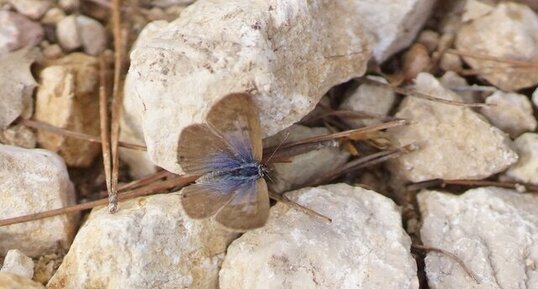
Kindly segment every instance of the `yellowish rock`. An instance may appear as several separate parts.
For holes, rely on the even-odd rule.
[[[0,288],[3,289],[46,289],[45,286],[30,279],[9,273],[4,272],[0,272]]]

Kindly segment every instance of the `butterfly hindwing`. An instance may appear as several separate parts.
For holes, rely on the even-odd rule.
[[[213,216],[213,215],[227,203],[228,203],[232,196],[232,192],[226,192],[214,185],[210,185],[201,183],[203,184],[193,184],[183,189],[182,194],[182,204],[184,209],[188,216],[194,219],[201,219]]]
[[[220,132],[223,136],[243,159],[250,157],[254,161],[261,161],[262,155],[262,137],[260,124],[258,110],[250,94],[246,93],[232,93],[224,97],[213,105],[207,116],[207,121],[216,131]]]
[[[266,181],[262,178],[250,181],[243,183],[234,191],[231,200],[216,214],[216,221],[228,228],[235,230],[244,231],[261,227],[265,224],[269,214],[269,198]]]

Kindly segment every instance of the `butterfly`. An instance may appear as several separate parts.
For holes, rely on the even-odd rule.
[[[183,189],[181,201],[186,214],[193,219],[201,219],[215,216],[215,221],[232,230],[244,231],[261,227],[265,224],[269,214],[269,197],[267,185],[263,177],[267,172],[265,166],[261,163],[263,152],[258,110],[252,99],[251,95],[247,93],[233,93],[225,96],[215,103],[208,113],[205,124],[194,124],[187,127],[180,134],[178,146],[178,161],[185,173],[200,176],[195,183]]]

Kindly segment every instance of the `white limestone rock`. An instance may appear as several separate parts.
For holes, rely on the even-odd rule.
[[[183,10],[180,18],[170,23],[159,21],[148,24],[140,35],[131,53],[131,63],[125,87],[125,107],[130,106],[129,102],[140,102],[141,111],[124,110],[126,119],[131,115],[141,116],[141,122],[127,124],[132,127],[142,127],[150,158],[157,165],[175,173],[182,172],[177,160],[177,142],[182,129],[191,124],[205,121],[205,116],[212,104],[228,93],[246,91],[252,93],[259,108],[264,136],[272,135],[296,122],[312,110],[323,94],[335,85],[363,74],[371,54],[368,39],[362,28],[363,19],[349,8],[349,1],[294,0],[290,1],[199,0]]]
[[[45,286],[30,279],[13,274],[4,272],[0,272],[0,288],[5,289],[46,289]]]
[[[340,148],[336,141],[334,145],[325,147],[292,157],[287,163],[276,163],[272,165],[273,170],[269,173],[270,180],[268,183],[275,192],[280,193],[306,185],[331,172],[346,163],[349,154]],[[290,142],[310,137],[329,134],[330,133],[328,129],[320,127],[311,128],[299,125],[294,125],[287,129],[264,141],[265,147],[278,145],[289,132],[289,136],[286,142]]]
[[[23,277],[27,278],[32,279],[34,272],[34,265],[33,260],[25,255],[20,250],[15,249],[8,251],[5,257],[4,262],[0,270],[0,272],[4,272],[14,274]]]
[[[107,42],[106,41],[106,30],[99,21],[83,15],[71,15],[64,18],[58,22],[56,32],[57,37],[60,44],[65,50],[70,51],[83,47],[85,53],[96,56],[105,50]]]
[[[456,255],[479,280],[479,285],[452,259],[443,254],[430,252],[425,259],[428,282],[430,288],[458,289],[523,288],[533,289],[538,288],[538,273],[535,268],[538,261],[538,196],[531,194],[522,194],[512,190],[490,187],[467,190],[465,194],[458,196],[435,191],[423,191],[418,195],[418,199],[423,221],[421,237],[425,246],[439,248]]]
[[[411,44],[415,38],[425,22],[429,17],[437,0],[401,0],[397,1],[389,0],[362,0],[360,1],[347,1],[349,6],[364,23],[366,30],[370,32],[372,36],[374,45],[373,52],[376,61],[380,63],[395,53]]]
[[[2,186],[0,193],[0,203],[3,207],[0,211],[0,219],[8,218],[55,209],[75,204],[74,189],[63,161],[57,154],[41,149],[26,149],[4,145],[0,145],[0,182]],[[67,248],[72,240],[77,224],[77,214],[59,216],[23,223],[0,227],[0,255],[5,255],[10,249],[18,249],[30,258],[56,251],[59,247]]]
[[[509,2],[497,4],[493,11],[464,25],[457,34],[455,45],[457,49],[462,51],[516,60],[529,63],[538,58],[538,17],[535,12],[525,5]],[[462,57],[482,77],[494,85],[505,91],[512,91],[538,84],[538,73],[535,73],[536,68],[532,66],[517,66],[496,61],[490,61],[469,57]]]
[[[450,179],[481,179],[504,170],[517,161],[517,155],[510,147],[510,140],[505,133],[492,126],[481,116],[469,108],[445,104],[412,97],[407,97],[402,103],[396,117],[408,119],[413,123],[404,127],[390,129],[388,133],[396,144],[403,145],[414,143],[418,145],[419,149],[391,161],[391,171],[402,179],[414,182],[418,182],[437,178]],[[416,78],[414,90],[445,99],[460,100],[459,96],[444,87],[430,74],[422,73]]]
[[[0,55],[26,47],[32,47],[40,43],[44,36],[44,31],[40,24],[32,21],[26,17],[17,13],[9,11],[0,10]]]
[[[391,288],[406,289],[419,287],[416,272],[416,264],[410,253],[411,240],[401,226],[401,219],[399,210],[391,200],[375,192],[343,184],[334,184],[315,188],[307,188],[291,192],[285,195],[297,202],[331,218],[332,224],[320,218],[307,215],[281,203],[271,208],[269,220],[264,227],[247,232],[230,245],[220,273],[219,285],[221,289],[255,289],[332,288],[350,289],[355,288]]]
[[[340,109],[368,113],[385,117],[393,106],[396,97],[394,91],[387,87],[381,86],[366,82],[358,86],[353,93],[346,98],[341,104]],[[354,127],[359,127],[377,124],[382,121],[375,119],[348,119],[347,122]],[[387,83],[385,79],[380,77],[370,77],[379,81]]]
[[[529,131],[534,131],[537,125],[537,121],[534,117],[533,112],[532,105],[528,97],[524,95],[515,93],[508,93],[500,91],[497,91],[486,99],[486,104],[491,104],[492,106],[482,108],[480,112],[487,117],[493,125],[508,133],[512,138],[516,138],[523,133]]]
[[[217,288],[218,271],[225,254],[226,247],[237,234],[226,230],[211,220],[192,220],[187,217],[182,208],[179,193],[174,193],[133,199],[120,203],[120,211],[111,215],[106,208],[97,208],[93,210],[87,221],[80,229],[72,245],[61,266],[48,284],[48,289],[89,288],[128,288],[132,289],[155,288],[169,289],[176,288]]]
[[[519,156],[519,161],[509,168],[506,173],[507,176],[517,181],[535,184],[538,185],[538,134],[534,133],[525,133],[516,139],[514,142],[515,149]]]

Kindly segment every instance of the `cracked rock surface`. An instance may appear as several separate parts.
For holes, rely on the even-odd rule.
[[[482,289],[491,288],[508,289],[525,288],[529,289],[538,288],[538,273],[537,269],[538,259],[538,196],[534,194],[522,194],[512,190],[490,187],[472,189],[459,196],[436,191],[423,191],[417,196],[423,220],[421,231],[422,240],[425,246],[440,248],[456,255],[479,280],[480,284],[476,283],[455,261],[443,254],[431,252],[425,258],[429,288],[457,289],[462,288]]]
[[[342,184],[334,184],[312,188],[305,188],[285,194],[291,199],[332,219],[332,224],[321,218],[308,215],[281,203],[271,208],[270,218],[264,227],[247,232],[230,245],[221,271],[219,282],[222,289],[243,289],[341,288],[345,289],[358,288],[392,288],[405,289],[418,288],[415,262],[410,253],[410,239],[401,226],[401,217],[398,209],[391,200],[373,191]]]

